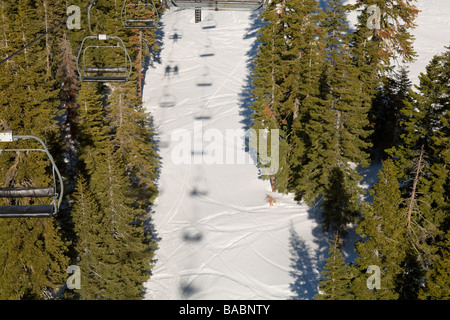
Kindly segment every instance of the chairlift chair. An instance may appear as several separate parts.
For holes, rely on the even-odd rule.
[[[125,0],[122,8],[121,15],[121,20],[124,27],[128,29],[153,29],[157,28],[159,17],[156,7],[153,0],[147,1],[134,1],[132,2]]]
[[[51,203],[47,205],[0,205],[0,218],[37,218],[50,217],[58,212],[63,196],[63,181],[60,173],[51,155],[42,140],[34,136],[28,135],[13,135],[11,131],[0,131],[0,143],[4,142],[9,143],[22,140],[27,140],[31,139],[37,141],[41,144],[42,148],[38,149],[0,149],[0,154],[3,152],[44,152],[49,159],[52,167],[53,181],[53,186],[47,187],[32,187],[10,188],[0,188],[0,198],[18,199],[27,198],[51,198],[53,199]],[[57,186],[59,183],[59,192],[57,192]]]
[[[100,34],[102,35],[88,36],[83,39],[78,55],[77,62],[77,69],[80,76],[80,80],[83,82],[124,82],[128,81],[132,71],[132,62],[128,52],[122,39],[116,36],[109,36]],[[90,65],[86,60],[88,50],[95,49],[105,48],[109,50],[113,50],[117,47],[123,51],[123,62],[117,66],[102,66]],[[95,44],[86,45],[90,42],[94,42]],[[114,46],[111,41],[116,41]]]

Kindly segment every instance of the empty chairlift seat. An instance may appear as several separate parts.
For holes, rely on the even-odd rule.
[[[142,19],[134,18],[129,18],[124,20],[124,27],[130,29],[135,29],[156,28],[157,24],[156,19],[146,19],[140,18]]]
[[[14,205],[12,206],[0,206],[0,218],[48,218],[56,213],[55,207],[52,205]]]
[[[0,188],[0,198],[13,199],[36,198],[45,198],[52,199],[50,204],[16,205],[0,205],[0,218],[33,218],[50,217],[58,212],[63,195],[63,185],[62,178],[57,167],[53,159],[45,145],[39,138],[32,136],[14,136],[11,131],[4,132],[0,132],[0,143],[5,142],[11,142],[32,139],[38,141],[42,147],[41,149],[0,149],[0,152],[44,152],[48,157],[51,163],[53,178],[53,186],[45,187],[17,187],[19,188],[4,187]],[[59,184],[59,190],[57,191],[57,184]]]
[[[54,205],[18,205],[14,206],[0,206],[0,217],[11,217],[9,218],[18,217],[49,217],[53,215],[56,211]],[[57,196],[54,187],[45,187],[41,188],[0,188],[0,198],[29,198],[48,197],[52,198]]]
[[[121,15],[121,20],[124,27],[128,29],[153,29],[157,28],[159,17],[156,6],[152,0],[146,1],[129,1],[125,0],[122,8]]]
[[[0,197],[5,198],[16,198],[37,197],[53,197],[56,193],[54,188],[52,187],[32,187],[28,188],[0,188]]]
[[[96,36],[89,36],[83,39],[77,59],[77,67],[81,82],[124,82],[128,81],[132,71],[132,64],[131,59],[123,41],[119,37],[113,36],[100,35]],[[102,65],[95,65],[96,60],[93,58],[108,54],[108,53],[115,56],[115,65],[110,65],[106,66]],[[94,52],[100,50],[100,52]]]

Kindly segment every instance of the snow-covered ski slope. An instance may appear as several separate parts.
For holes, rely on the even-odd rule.
[[[147,69],[144,90],[144,104],[152,116],[158,140],[161,159],[161,172],[158,184],[160,193],[154,207],[152,224],[159,240],[151,279],[145,284],[147,299],[312,299],[317,290],[319,274],[328,250],[326,237],[317,221],[317,211],[295,202],[292,197],[272,193],[269,182],[260,180],[258,170],[251,161],[241,164],[206,164],[209,142],[198,140],[203,135],[205,140],[208,133],[222,134],[224,141],[223,158],[244,149],[243,143],[226,144],[226,130],[246,129],[249,122],[249,64],[256,51],[256,31],[261,25],[258,19],[259,11],[252,12],[202,11],[203,22],[195,24],[193,10],[179,10],[172,8],[162,16],[158,37],[162,47],[155,64]],[[410,67],[412,81],[422,71],[433,55],[440,53],[449,42],[450,0],[420,0],[418,6],[422,11],[418,20],[419,26],[415,32],[419,60]],[[190,163],[179,163],[172,153],[179,154],[180,144],[175,133],[181,129],[191,137]],[[375,172],[363,170],[369,174],[362,185],[369,187],[374,181]],[[271,207],[265,198],[270,195],[280,202]]]
[[[194,141],[194,122],[204,133],[215,128],[225,136],[227,129],[244,129],[249,120],[246,105],[248,101],[249,61],[254,52],[255,33],[258,27],[257,12],[203,11],[203,23],[194,23],[194,11],[170,9],[162,18],[162,46],[160,62],[148,70],[144,94],[145,105],[152,114],[160,143],[161,173],[159,184],[160,194],[156,202],[153,223],[160,241],[152,277],[147,284],[146,299],[287,299],[296,294],[290,287],[296,285],[295,279],[303,277],[305,283],[316,278],[314,257],[306,261],[297,261],[296,256],[314,255],[317,246],[313,234],[316,224],[306,206],[300,206],[289,197],[275,196],[280,203],[271,207],[264,197],[271,192],[270,183],[258,179],[258,168],[248,160],[243,164],[176,164],[170,155],[178,143],[170,140],[174,130],[183,128],[191,132]],[[193,148],[192,162],[198,161],[202,150]],[[173,70],[178,66],[178,76],[173,72],[166,76],[167,65]],[[237,141],[234,145],[235,154],[245,146]],[[312,290],[301,295],[305,298],[311,297]],[[229,148],[224,150],[224,157],[234,150]],[[307,263],[306,269],[297,267]],[[171,100],[174,107],[168,107]]]
[[[421,72],[425,72],[425,68],[434,56],[444,52],[446,46],[450,46],[450,0],[418,0],[413,2],[420,11],[416,20],[417,27],[412,32],[415,38],[414,44],[414,48],[418,55],[414,62],[405,65],[410,72],[409,75],[413,84],[419,84],[418,76]],[[353,13],[348,17],[351,24],[356,23],[356,13]],[[326,6],[327,0],[318,0],[322,6]],[[346,3],[355,3],[357,0],[347,0]]]
[[[445,50],[445,46],[450,46],[450,0],[417,0],[417,8],[421,11],[416,19],[417,27],[413,32],[415,39],[414,46],[418,56],[416,61],[409,66],[410,74],[410,78],[413,84],[419,84],[418,76],[423,72],[425,74],[425,68],[434,56],[443,53]]]

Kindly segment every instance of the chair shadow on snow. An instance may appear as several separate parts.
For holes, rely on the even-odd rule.
[[[199,289],[193,285],[193,284],[186,281],[182,281],[180,284],[180,288],[179,288],[181,295],[183,299],[189,299],[190,297],[200,291],[199,290]]]
[[[313,240],[317,246],[313,251],[309,244],[298,234],[293,225],[289,228],[290,235],[289,239],[290,251],[290,274],[292,281],[289,286],[291,293],[290,299],[295,300],[312,300],[317,292],[320,279],[319,271],[323,269],[328,252],[329,241],[332,236],[331,233],[324,233],[322,229],[320,201],[308,210],[308,218],[317,222],[316,227],[312,231]],[[255,38],[247,54],[247,66],[249,73],[239,95],[240,101],[240,114],[242,118],[241,123],[244,130],[249,129],[253,122],[251,116],[253,112],[251,108],[253,101],[251,93],[253,88],[251,77],[253,73],[253,59],[256,57],[259,45],[257,38],[257,31],[265,24],[259,17],[261,10],[254,10],[250,18],[252,22],[250,27],[246,31],[244,39]],[[163,39],[164,37],[163,28],[158,28],[156,35],[157,40],[159,44],[159,52],[152,52],[152,57],[146,65],[146,68],[153,67],[153,63],[162,64],[161,60],[160,53],[163,48]],[[184,299],[188,299],[197,293],[200,290],[190,282],[182,279],[179,288],[181,295]],[[183,240],[187,242],[197,242],[203,240],[203,234],[198,230],[189,229],[183,231],[182,236]],[[209,76],[209,71],[207,67],[203,69],[202,76],[197,81],[197,86],[209,86],[213,84]],[[158,236],[151,218],[145,222],[149,232],[154,240],[158,243],[162,239]],[[202,195],[202,188],[198,188],[191,189],[191,196],[198,196]],[[170,96],[170,106],[176,105],[176,98]],[[321,5],[326,5],[327,0],[321,0]],[[203,78],[208,78],[209,82]],[[247,146],[245,151],[249,151]],[[152,264],[156,263],[155,259]]]
[[[206,66],[201,67],[201,73],[196,79],[196,85],[200,87],[209,87],[213,85],[213,80],[210,74],[211,74],[208,66],[204,65]]]
[[[182,233],[182,239],[186,242],[198,242],[202,240],[203,238],[203,234],[199,229],[194,226],[189,226],[184,229]]]

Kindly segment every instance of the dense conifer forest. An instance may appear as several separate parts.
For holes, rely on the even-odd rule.
[[[131,30],[122,28],[120,17],[123,1],[101,1],[91,9],[90,25],[87,20],[86,10],[81,13],[81,29],[70,30],[64,25],[1,65],[0,125],[2,130],[13,130],[15,134],[31,134],[42,138],[55,158],[64,177],[65,198],[59,213],[51,219],[1,219],[0,224],[1,244],[0,255],[0,299],[47,299],[52,298],[79,299],[138,299],[142,295],[143,284],[149,277],[155,245],[147,223],[149,207],[157,194],[155,180],[157,176],[158,160],[153,140],[149,115],[142,109],[141,84],[145,62],[151,49],[156,49],[155,29]],[[67,19],[66,10],[67,2],[58,0],[30,1],[1,1],[1,31],[0,54],[2,59],[19,49],[44,31]],[[118,36],[125,42],[133,63],[133,72],[129,81],[121,83],[80,82],[76,64],[81,41],[91,33]],[[48,184],[45,159],[19,154],[5,154],[0,159],[0,174],[4,186],[38,186]],[[81,290],[66,290],[67,269],[70,264],[79,266],[83,271]],[[94,58],[106,65],[113,64],[124,55],[121,51],[93,51]],[[72,1],[71,5],[86,6],[86,1]]]
[[[358,0],[354,5],[344,5],[341,0],[329,0],[327,9],[321,9],[317,0],[272,0],[261,14],[264,24],[258,31],[258,52],[253,62],[251,104],[253,129],[280,129],[280,171],[264,177],[277,192],[295,194],[295,199],[322,209],[323,232],[334,233],[316,299],[450,299],[449,117],[450,111],[450,48],[435,55],[419,78],[419,85],[413,87],[406,68],[398,68],[396,64],[412,62],[415,56],[412,32],[418,12],[413,1]],[[8,58],[0,64],[0,130],[13,130],[14,134],[40,136],[52,153],[64,179],[64,199],[58,214],[49,219],[17,218],[0,219],[0,299],[143,299],[144,282],[149,281],[157,244],[149,223],[152,205],[158,194],[159,161],[151,118],[142,105],[142,81],[145,68],[158,48],[154,29],[125,29],[120,19],[123,2],[99,0],[92,8],[89,21],[85,9],[81,14],[81,29],[68,29],[65,23],[13,56],[9,56],[66,19],[68,5],[87,6],[87,1],[35,0],[0,0],[0,60]],[[132,62],[132,73],[127,82],[81,82],[77,68],[77,55],[84,37],[95,34],[114,35],[123,40]],[[16,152],[0,154],[0,179],[2,187],[35,187],[51,184],[47,159],[41,154]],[[355,168],[368,166],[374,161],[382,161],[378,182],[370,191],[370,200],[363,200],[362,177]],[[346,262],[341,251],[350,225],[355,225],[361,239],[355,243],[356,261]],[[90,59],[103,66],[116,65],[123,57],[123,51],[94,52]],[[84,271],[80,289],[70,290],[66,287],[67,267],[77,265]],[[378,265],[383,279],[382,290],[369,289],[365,284],[370,275],[366,271],[368,265]],[[381,28],[369,28],[367,8],[377,4],[381,13]],[[358,12],[358,23],[351,31],[346,17],[349,12]],[[10,199],[0,198],[0,205],[18,204]],[[166,7],[156,0],[155,4],[161,15]],[[23,141],[21,147],[34,148],[33,142]],[[20,205],[39,201],[23,198]]]

